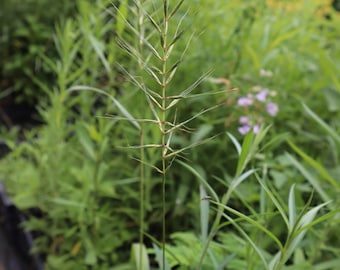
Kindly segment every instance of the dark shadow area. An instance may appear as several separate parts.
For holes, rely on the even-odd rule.
[[[0,181],[0,270],[43,270],[43,265],[40,259],[37,255],[31,255],[29,251],[33,244],[33,238],[31,234],[24,231],[20,226],[25,220],[24,216],[13,204],[7,196],[4,187]]]

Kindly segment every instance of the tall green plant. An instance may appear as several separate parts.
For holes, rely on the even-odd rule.
[[[181,39],[183,32],[181,25],[187,13],[179,17],[177,15],[184,1],[180,0],[173,6],[167,1],[162,1],[162,7],[153,11],[149,8],[147,3],[142,4],[138,1],[134,2],[138,10],[139,22],[135,27],[126,17],[125,22],[128,28],[138,41],[136,46],[130,41],[120,37],[117,42],[128,54],[136,60],[140,68],[148,77],[141,81],[135,75],[128,71],[122,65],[120,67],[128,77],[142,92],[148,105],[152,118],[144,117],[134,121],[143,122],[142,129],[148,122],[156,126],[159,134],[154,136],[159,140],[153,142],[135,146],[134,148],[149,149],[156,149],[149,152],[155,155],[159,155],[160,165],[151,165],[161,176],[162,210],[161,243],[162,247],[161,264],[162,269],[166,268],[165,253],[166,248],[165,244],[167,236],[166,229],[166,185],[169,180],[167,176],[172,163],[178,155],[200,143],[200,142],[177,149],[173,148],[173,139],[177,131],[185,131],[188,123],[210,110],[214,109],[216,106],[205,109],[199,112],[185,120],[179,122],[177,116],[179,113],[176,108],[181,100],[190,98],[197,85],[202,82],[205,76],[200,77],[198,80],[181,92],[176,91],[172,83],[183,57],[184,51],[178,56],[173,56],[174,48]],[[147,29],[143,24],[145,23],[144,18],[150,27]],[[141,165],[149,165],[141,160]],[[146,28],[149,32],[148,35],[144,32]]]
[[[128,239],[136,238],[137,234],[127,232],[127,223],[137,224],[132,208],[111,207],[113,203],[132,200],[135,194],[128,188],[129,193],[118,194],[127,186],[135,185],[136,179],[130,177],[133,173],[132,165],[122,161],[124,155],[116,148],[112,154],[111,150],[118,140],[110,141],[110,137],[120,138],[124,132],[115,122],[93,116],[116,110],[111,101],[106,101],[99,95],[70,91],[70,87],[75,84],[88,84],[94,82],[105,89],[101,91],[106,94],[113,85],[117,87],[113,70],[106,70],[107,66],[111,66],[115,56],[114,48],[105,53],[108,49],[103,46],[102,40],[106,39],[111,22],[106,21],[108,14],[103,12],[104,6],[98,3],[90,3],[79,0],[80,15],[75,20],[70,19],[57,26],[55,38],[55,43],[59,56],[58,60],[54,61],[45,55],[41,54],[45,64],[54,72],[57,83],[52,87],[34,76],[33,81],[43,90],[47,97],[46,102],[39,106],[39,111],[45,124],[26,134],[26,141],[17,146],[12,142],[13,152],[7,158],[1,161],[1,174],[17,206],[26,211],[32,208],[39,209],[41,217],[30,217],[24,226],[29,230],[39,231],[42,235],[36,239],[34,251],[46,256],[46,269],[107,269],[112,265],[116,265],[129,256],[118,251]],[[111,234],[112,231],[121,231],[118,235]],[[110,76],[105,76],[105,72],[110,72]],[[28,187],[22,190],[22,186]]]

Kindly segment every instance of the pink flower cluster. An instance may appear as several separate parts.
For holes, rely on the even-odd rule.
[[[263,122],[263,111],[265,111],[267,115],[271,117],[275,117],[279,111],[279,107],[276,103],[272,102],[270,97],[275,96],[275,92],[268,89],[267,88],[263,89],[259,87],[254,87],[253,89],[256,93],[250,93],[245,96],[241,97],[237,100],[237,104],[242,110],[248,114],[239,117],[239,123],[240,125],[238,129],[239,133],[243,135],[247,134],[251,129],[255,134],[259,132],[260,127]]]

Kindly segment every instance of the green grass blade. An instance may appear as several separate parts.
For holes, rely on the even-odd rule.
[[[201,199],[200,204],[200,214],[201,232],[201,237],[203,242],[205,242],[207,239],[208,234],[209,216],[209,200],[207,200]],[[206,190],[205,189],[203,185],[201,183],[200,188],[200,198],[206,198],[207,196]]]
[[[237,210],[230,207],[217,202],[211,201],[211,204],[214,204],[237,216],[243,220],[244,220],[253,225],[259,230],[263,232],[271,238],[277,245],[280,250],[284,249],[283,248],[283,246],[279,239],[269,230],[262,225],[258,222],[253,219],[242,213]],[[234,220],[233,220],[234,222],[236,221]]]
[[[104,44],[91,34],[87,34],[89,40],[94,50],[101,61],[106,70],[108,74],[111,74],[111,69],[110,65],[106,59],[104,52]]]
[[[253,248],[256,252],[262,261],[265,268],[265,269],[269,270],[268,264],[263,252],[261,250],[254,242],[249,236],[248,233],[243,230],[233,219],[224,213],[223,212],[223,216],[230,221],[233,226],[238,230],[249,243]]]
[[[322,164],[321,164],[312,158],[308,155],[300,148],[292,142],[289,140],[288,139],[288,144],[292,147],[294,151],[298,154],[310,165],[325,179],[335,188],[338,190],[340,190],[340,185],[337,181],[337,180],[332,177],[327,171]]]
[[[252,132],[250,132],[246,135],[242,144],[241,153],[240,153],[236,171],[235,175],[237,176],[241,174],[242,172],[246,167],[250,160],[258,149],[258,147],[268,131],[270,127],[270,126],[267,127],[263,129],[262,127],[261,129],[256,135]]]
[[[314,207],[302,216],[298,223],[298,224],[295,225],[295,230],[292,235],[292,241],[290,242],[288,247],[284,255],[284,260],[287,261],[293,253],[295,251],[307,232],[307,230],[314,219],[318,211],[323,207],[329,203],[330,202],[325,202],[327,203],[324,203]]]
[[[110,98],[111,100],[116,106],[119,110],[130,122],[132,124],[139,130],[141,129],[141,127],[138,122],[128,111],[120,102],[111,95],[100,89],[94,87],[79,85],[78,86],[74,86],[68,89],[70,91],[90,91],[98,93],[106,96]]]
[[[140,243],[135,243],[132,245],[131,252],[131,257],[134,262],[135,268],[137,270],[148,270],[152,269],[150,267],[149,256],[148,258],[146,247],[143,245],[138,244]],[[141,259],[140,255],[141,253],[142,257]]]
[[[256,177],[259,182],[264,190],[272,201],[275,206],[278,210],[282,218],[286,224],[287,228],[289,228],[290,224],[288,219],[286,215],[286,212],[274,195],[267,186],[260,178],[256,173]]]
[[[229,188],[230,192],[233,192],[238,186],[239,185],[251,175],[257,170],[255,169],[251,169],[242,174],[232,181]]]
[[[237,167],[235,175],[237,176],[240,175],[246,166],[250,158],[252,146],[253,144],[254,135],[253,132],[249,132],[245,137],[243,142],[242,145],[241,152],[238,160]]]
[[[209,195],[211,195],[215,201],[219,202],[219,199],[213,188],[209,185],[205,178],[195,169],[191,166],[186,163],[183,162],[179,160],[175,161],[178,162],[180,164],[189,171],[195,176],[196,176],[200,183],[206,188],[207,188]]]
[[[163,260],[163,254],[164,254],[160,248],[155,244],[153,244],[154,252],[155,250],[156,260],[160,268],[160,270],[171,270],[171,268],[169,264],[169,263],[165,257],[165,260]],[[163,267],[163,262],[165,262],[164,265]]]
[[[231,133],[227,132],[226,133],[231,140],[235,147],[237,151],[238,155],[240,155],[242,150],[242,148],[240,144],[237,140]]]
[[[306,178],[309,182],[315,189],[321,197],[322,198],[324,202],[330,201],[331,199],[331,198],[321,186],[320,183],[320,181],[314,177],[311,173],[304,168],[302,164],[291,155],[287,153],[286,154],[286,155],[291,162],[291,164],[297,168]]]
[[[295,195],[294,193],[295,189],[295,185],[292,185],[289,192],[288,206],[289,220],[289,231],[291,231],[294,227],[294,226],[296,219],[296,210]]]
[[[128,13],[129,9],[128,8],[127,0],[124,0],[120,1],[119,7],[117,10],[118,16],[114,16],[116,17],[116,30],[118,35],[120,36],[123,34],[124,30],[126,27],[126,20]]]
[[[304,109],[312,119],[320,125],[337,143],[340,148],[340,135],[325,122],[311,110],[308,106],[303,103],[303,105],[302,103]]]

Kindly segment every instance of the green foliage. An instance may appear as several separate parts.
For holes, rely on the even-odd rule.
[[[65,9],[75,11],[70,17],[65,15],[55,27],[55,33],[39,28],[38,19],[33,16],[31,26],[38,27],[31,37],[53,39],[48,46],[31,49],[28,58],[40,61],[41,75],[25,69],[31,79],[21,94],[27,98],[38,90],[44,97],[37,108],[44,124],[24,133],[24,141],[19,144],[14,139],[16,132],[1,130],[13,152],[0,161],[0,175],[17,206],[30,216],[24,228],[39,233],[33,251],[45,255],[47,269],[268,269],[337,269],[340,239],[337,232],[339,223],[339,100],[339,50],[337,45],[339,18],[335,12],[329,21],[318,15],[315,1],[306,1],[305,9],[287,12],[270,7],[265,1],[216,1],[210,0],[180,1],[89,1],[79,0]],[[275,93],[275,102],[279,104],[279,111],[276,117],[267,118],[263,126],[244,135],[238,132],[238,117],[244,115],[266,118],[264,109],[256,102],[253,108],[238,106],[238,98],[254,95],[255,89],[267,89]],[[14,46],[15,56],[6,52],[2,59],[6,77],[19,76],[19,90],[25,79],[16,71],[22,56],[22,48],[6,37],[0,41]],[[11,30],[15,41],[18,35],[26,40],[31,34],[18,34]],[[32,208],[40,210],[38,216],[29,215]],[[14,20],[10,29],[21,29]],[[52,10],[49,18],[55,18]],[[8,93],[0,92],[0,98]]]
[[[32,81],[32,77],[36,77],[46,83],[53,82],[54,78],[53,74],[49,68],[45,66],[39,55],[43,53],[48,53],[51,58],[56,59],[57,55],[53,42],[53,35],[55,24],[69,16],[75,7],[74,2],[66,1],[60,1],[52,3],[47,0],[30,0],[25,2],[14,0],[5,0],[1,2],[0,17],[0,23],[1,27],[0,44],[1,65],[0,72],[2,76],[0,83],[1,92],[9,89],[14,92],[18,102],[32,103],[37,101],[39,89]]]
[[[101,12],[103,7],[79,2],[79,8],[83,13],[75,20],[69,19],[63,24],[57,27],[56,47],[59,55],[59,60],[55,62],[47,56],[42,55],[45,62],[56,76],[56,83],[52,88],[38,78],[33,79],[47,95],[47,101],[37,108],[45,124],[26,134],[26,141],[16,147],[13,143],[12,153],[3,161],[1,173],[9,192],[13,194],[13,201],[22,209],[28,211],[32,208],[39,209],[40,217],[32,217],[25,225],[25,229],[42,232],[42,236],[37,239],[34,251],[46,256],[46,269],[75,269],[84,269],[98,265],[97,269],[106,269],[110,266],[118,264],[119,250],[139,233],[129,232],[128,226],[136,227],[134,191],[130,192],[128,196],[119,196],[126,186],[129,191],[136,183],[136,178],[130,177],[134,173],[133,162],[121,166],[123,156],[127,159],[126,155],[116,148],[116,144],[121,145],[118,139],[112,141],[108,138],[122,138],[123,131],[116,121],[111,121],[93,116],[94,109],[99,116],[107,112],[115,113],[114,104],[94,94],[84,93],[75,94],[67,89],[76,82],[86,84],[90,81],[99,80],[97,84],[105,84],[109,88],[115,75],[110,70],[112,77],[103,82],[101,72],[105,66],[113,65],[108,61],[114,61],[114,49],[108,55],[109,59],[102,60],[102,47],[98,40],[102,40],[106,33],[97,31],[105,26],[105,17],[95,22],[88,15],[88,9],[92,12],[91,17]],[[127,207],[125,200],[130,200],[131,206]],[[120,231],[118,235],[112,234],[113,231]],[[121,256],[128,258],[123,251]],[[97,104],[101,104],[99,109]]]

